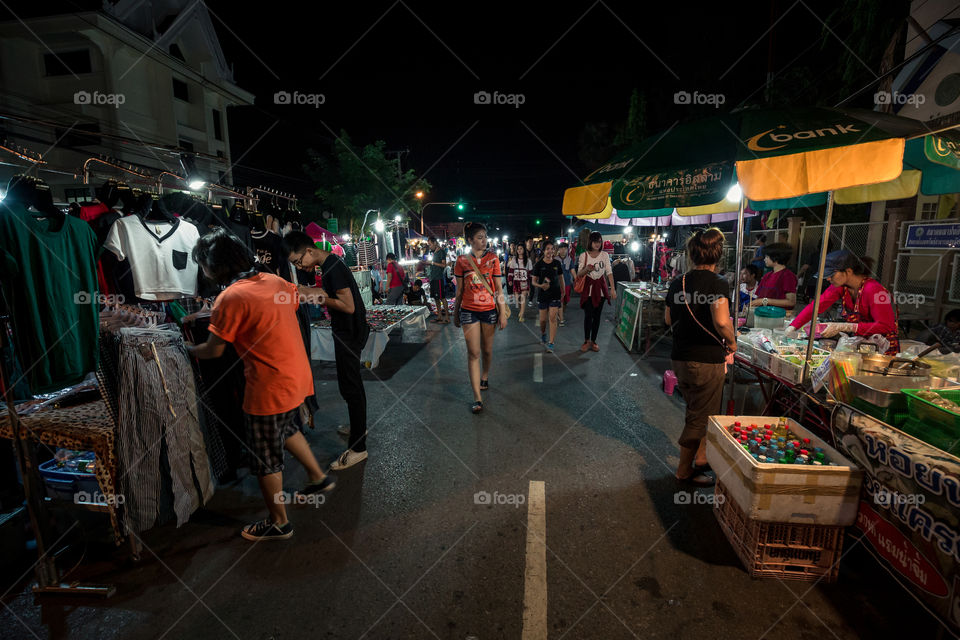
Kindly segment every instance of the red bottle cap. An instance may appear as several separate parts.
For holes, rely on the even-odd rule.
[[[808,450],[804,449],[801,449],[800,452],[801,455],[808,455]]]
[[[803,438],[804,445],[805,444],[809,444],[811,442],[810,438]]]

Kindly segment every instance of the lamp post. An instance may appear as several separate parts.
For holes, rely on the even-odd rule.
[[[425,203],[422,201],[424,196],[423,191],[418,191],[415,195],[419,203],[419,213],[421,225],[421,235],[425,235],[424,217],[423,213],[425,208],[431,205],[445,205],[458,206],[461,211],[463,208],[463,203],[459,202],[429,202]]]

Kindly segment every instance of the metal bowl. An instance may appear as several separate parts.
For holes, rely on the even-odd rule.
[[[883,355],[862,355],[860,373],[865,373],[892,376],[899,376],[929,378],[931,366],[925,363]]]

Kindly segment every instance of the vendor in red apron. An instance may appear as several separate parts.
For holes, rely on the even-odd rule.
[[[831,284],[820,296],[820,313],[824,312],[836,302],[841,301],[841,317],[843,321],[826,323],[820,337],[830,338],[842,333],[860,336],[881,335],[890,342],[886,355],[896,355],[900,350],[897,321],[892,296],[881,284],[870,276],[873,259],[866,257],[858,257],[845,249],[827,254],[825,262],[824,276]],[[795,335],[798,329],[811,322],[814,303],[810,302],[791,323],[787,330],[788,337]]]

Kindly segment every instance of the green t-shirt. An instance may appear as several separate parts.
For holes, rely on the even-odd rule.
[[[445,278],[445,267],[440,267],[430,264],[428,272],[428,276],[431,281]],[[445,261],[447,253],[446,249],[438,248],[433,254],[431,262],[438,262]]]
[[[67,215],[60,229],[50,230],[57,223],[51,218],[40,220],[19,203],[1,203],[0,208],[0,278],[6,300],[11,308],[16,353],[24,369],[33,394],[49,392],[77,383],[97,366],[99,314],[96,267],[96,237],[88,223]]]

